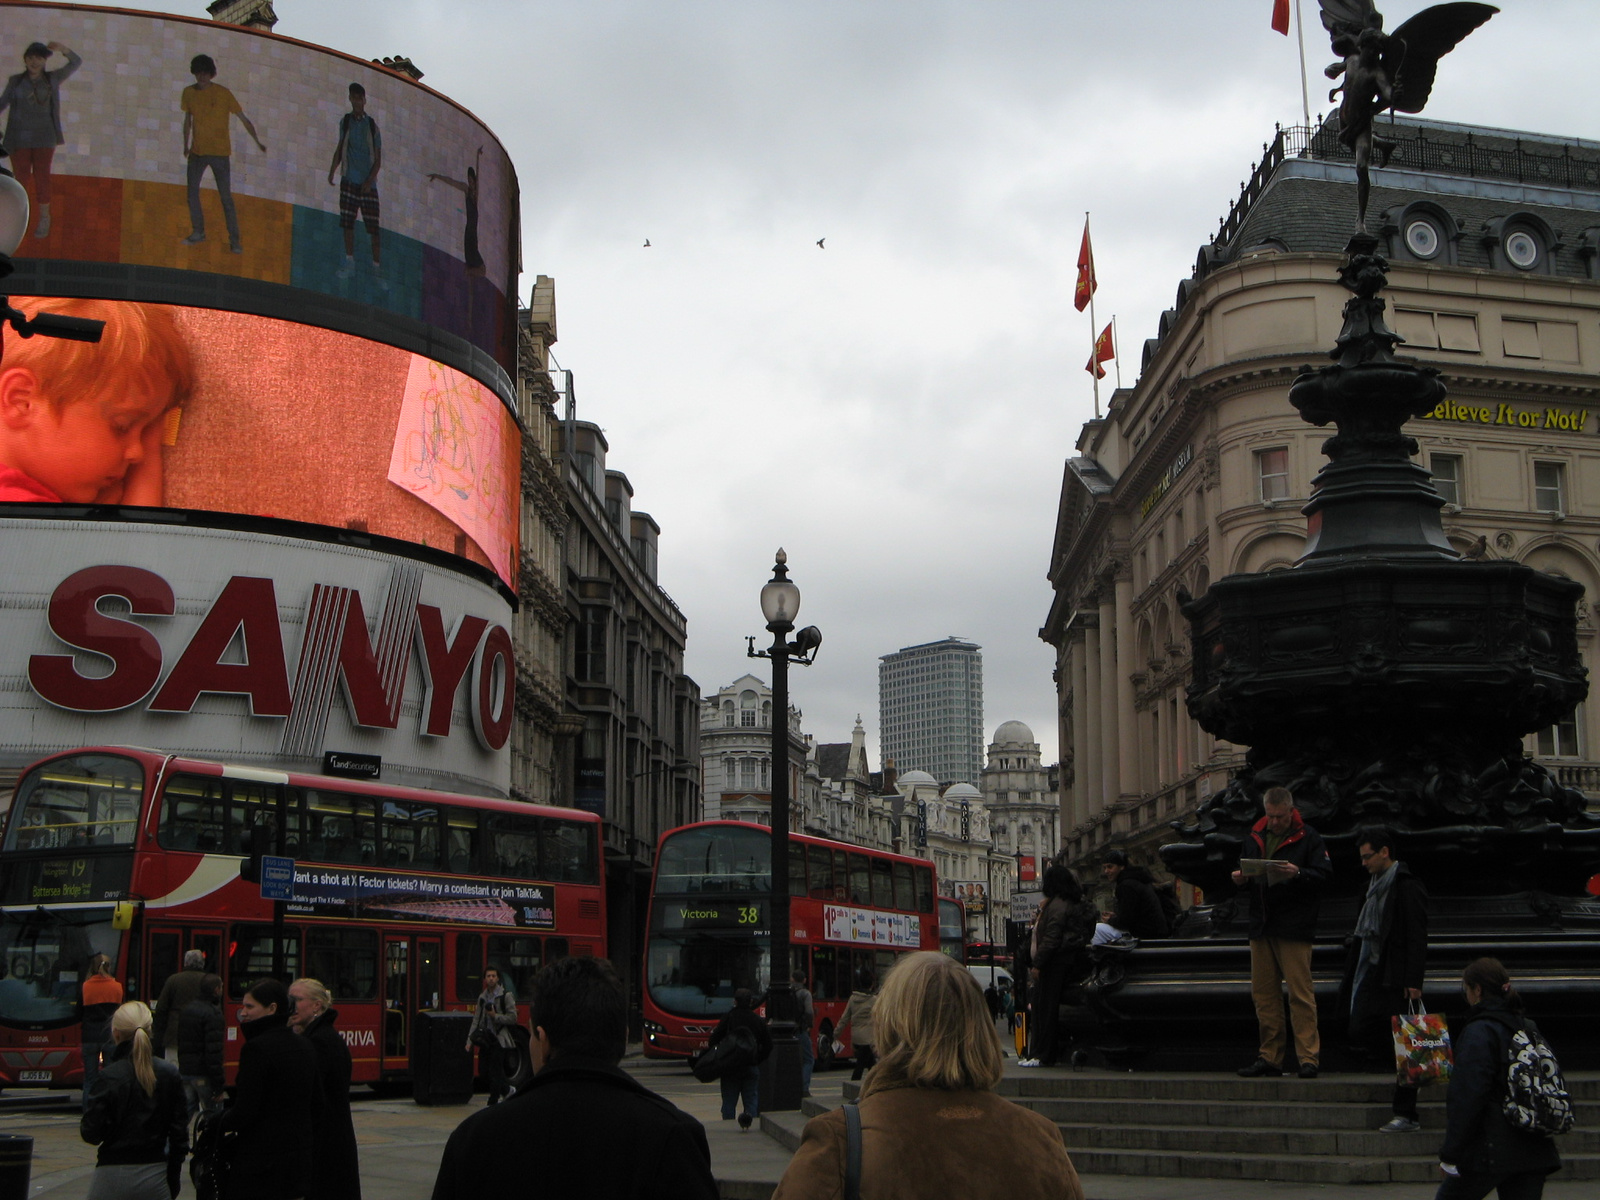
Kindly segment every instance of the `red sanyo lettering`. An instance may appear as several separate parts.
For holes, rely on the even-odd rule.
[[[103,600],[120,596],[134,616],[170,616],[176,611],[173,590],[163,578],[138,567],[108,565],[79,570],[56,587],[47,609],[50,631],[69,647],[109,659],[112,670],[101,678],[80,674],[70,653],[31,655],[27,674],[36,693],[53,705],[77,712],[110,712],[135,705],[155,689],[163,668],[162,646],[152,632],[129,619],[109,616],[98,608]],[[148,706],[152,712],[189,712],[203,693],[246,695],[254,717],[289,718],[299,698],[292,695],[274,584],[269,578],[235,576],[224,586]],[[480,617],[462,614],[447,636],[440,608],[415,604],[416,647],[423,667],[425,692],[420,735],[448,737],[454,700],[470,667],[473,674],[469,692],[475,733],[486,750],[497,751],[507,742],[514,710],[515,662],[509,631]],[[384,671],[402,681],[407,663],[389,649],[375,650],[359,594],[351,591],[338,636],[337,665],[352,717],[359,725],[394,729],[398,723],[397,689],[386,686]]]

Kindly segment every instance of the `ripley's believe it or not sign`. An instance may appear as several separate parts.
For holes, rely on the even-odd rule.
[[[1499,401],[1476,404],[1445,400],[1429,413],[1424,415],[1423,419],[1527,429],[1552,430],[1585,433],[1594,431],[1597,427],[1590,424],[1591,409],[1555,406],[1522,407],[1512,403]]]

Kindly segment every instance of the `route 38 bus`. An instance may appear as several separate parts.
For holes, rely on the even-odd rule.
[[[353,1080],[380,1086],[409,1078],[417,1013],[473,1008],[486,964],[498,966],[515,993],[526,1001],[533,975],[544,962],[567,955],[605,955],[605,919],[598,818],[589,813],[319,776],[232,766],[110,745],[76,750],[38,762],[21,775],[0,848],[0,1086],[81,1086],[80,988],[91,954],[108,953],[128,997],[153,1004],[189,949],[204,952],[207,970],[223,978],[228,1082],[232,1082],[241,1039],[233,1014],[249,983],[272,972],[274,905],[240,874],[251,831],[296,863],[292,900],[284,902],[283,945],[287,978],[314,976],[330,986],[353,1061]],[[506,1064],[513,1079],[528,1074],[525,1032]]]
[[[683,1057],[700,1051],[741,986],[761,997],[770,982],[771,830],[761,825],[714,821],[684,826],[661,835],[650,900],[643,993],[644,1055],[659,1058]],[[898,955],[914,950],[939,950],[935,872],[928,860],[866,849],[801,834],[790,834],[791,950],[794,968],[806,972],[817,1010],[814,1029],[820,1067],[830,1057],[834,1031],[852,989],[868,978],[880,979]]]

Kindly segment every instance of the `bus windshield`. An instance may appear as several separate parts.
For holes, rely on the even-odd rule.
[[[765,992],[769,980],[770,939],[732,930],[725,932],[698,930],[653,934],[649,940],[646,973],[650,996],[662,1009],[680,1016],[715,1016],[732,1009],[735,989],[748,987],[757,998]]]
[[[681,831],[670,836],[660,849],[655,888],[657,895],[689,895],[770,891],[771,835],[764,829],[729,825],[711,825]]]
[[[50,911],[40,908],[25,912],[0,913],[0,1017],[0,1024],[44,1027],[77,1021],[80,983],[87,972],[88,959],[101,951],[115,958],[120,934],[112,928],[112,911],[109,907]]]
[[[143,791],[143,770],[136,760],[108,754],[80,754],[58,759],[28,773],[18,787],[4,849],[20,851],[70,849],[75,851],[100,846],[132,845]]]

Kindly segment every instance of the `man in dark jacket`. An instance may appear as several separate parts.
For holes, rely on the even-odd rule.
[[[180,1013],[201,994],[202,981],[205,976],[205,956],[202,950],[191,949],[183,956],[183,969],[167,978],[162,988],[153,1013],[153,1029],[156,1051],[175,1063],[178,1055],[178,1018]]]
[[[719,1079],[722,1103],[721,1114],[723,1120],[733,1120],[738,1102],[742,1097],[744,1109],[737,1119],[742,1130],[748,1130],[759,1113],[759,1065],[769,1057],[772,1049],[772,1039],[765,1020],[754,1011],[754,999],[750,989],[740,988],[735,991],[733,1008],[725,1013],[708,1039],[708,1049],[717,1045],[737,1029],[746,1030],[755,1046],[755,1059],[727,1071]]]
[[[1147,868],[1139,865],[1130,866],[1125,851],[1111,848],[1102,858],[1102,876],[1114,886],[1114,911],[1102,914],[1102,920],[1120,932],[1143,940],[1165,938],[1169,932],[1166,917],[1155,891],[1154,879]]]
[[[1288,788],[1272,787],[1264,795],[1264,817],[1251,829],[1242,859],[1266,860],[1269,865],[1248,875],[1237,869],[1232,877],[1250,903],[1251,989],[1260,1032],[1258,1060],[1237,1072],[1244,1077],[1277,1076],[1284,1072],[1287,1043],[1281,992],[1287,987],[1300,1078],[1316,1078],[1319,1069],[1320,1047],[1311,958],[1323,887],[1332,874],[1331,861],[1319,832],[1305,823]]]
[[[221,1009],[222,980],[214,974],[205,974],[202,980],[200,997],[190,1003],[178,1014],[178,1068],[183,1081],[188,1112],[191,1120],[198,1110],[209,1110],[214,1098],[221,1096],[224,1085],[224,1050],[225,1024]]]
[[[539,1073],[512,1100],[469,1116],[449,1138],[433,1192],[434,1200],[472,1200],[511,1195],[668,1200],[715,1200],[719,1190],[711,1173],[709,1146],[701,1123],[641,1085],[618,1067],[626,1047],[627,999],[610,963],[594,958],[565,958],[544,967],[533,982],[531,1054]]]
[[[1340,997],[1348,1001],[1350,1047],[1358,1055],[1392,1065],[1392,1017],[1406,1012],[1409,1005],[1421,1000],[1426,961],[1429,911],[1427,891],[1406,865],[1395,858],[1395,838],[1388,828],[1374,828],[1358,834],[1359,859],[1371,878],[1350,945]],[[1396,1084],[1393,1099],[1393,1119],[1380,1128],[1386,1133],[1418,1132],[1417,1088]]]

